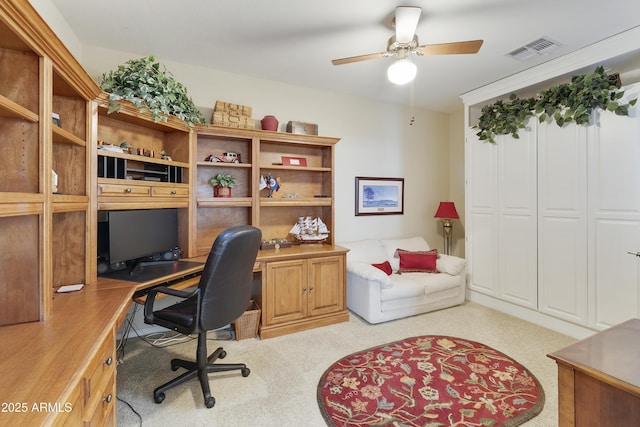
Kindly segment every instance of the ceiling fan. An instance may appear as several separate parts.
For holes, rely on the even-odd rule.
[[[402,84],[410,82],[416,76],[416,66],[410,61],[410,55],[415,54],[420,56],[427,55],[470,54],[477,54],[484,40],[475,40],[427,45],[419,45],[418,38],[415,33],[421,12],[421,8],[401,6],[396,8],[394,21],[396,34],[389,39],[386,52],[368,54],[331,60],[333,65],[339,65],[385,57],[396,56],[397,60],[388,68],[388,76],[391,83]]]

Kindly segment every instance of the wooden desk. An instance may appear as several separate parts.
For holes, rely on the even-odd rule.
[[[558,363],[559,427],[607,427],[636,426],[640,425],[640,319],[632,319],[548,355]]]
[[[84,422],[90,422],[94,425],[115,425],[115,334],[125,316],[133,294],[133,288],[98,289],[94,286],[85,286],[81,291],[65,294],[54,294],[53,313],[49,320],[0,327],[0,412],[0,426],[60,425],[66,421],[70,425],[80,425]]]

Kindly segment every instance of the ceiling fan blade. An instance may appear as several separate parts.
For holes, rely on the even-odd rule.
[[[332,65],[340,65],[367,60],[380,58],[390,55],[386,52],[382,53],[376,53],[363,55],[332,60]]]
[[[459,54],[474,54],[478,52],[483,43],[483,40],[473,40],[469,41],[455,42],[447,43],[426,45],[420,46],[415,50],[418,55],[436,55]]]
[[[409,7],[401,6],[396,8],[395,17],[396,40],[398,43],[407,44],[412,42],[421,13],[421,8],[417,7]]]

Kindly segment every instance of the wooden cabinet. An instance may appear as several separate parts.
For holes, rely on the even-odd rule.
[[[631,319],[548,355],[552,359],[556,361],[558,369],[558,418],[560,427],[610,427],[638,425],[640,418],[640,371],[636,362],[640,356],[640,319]]]
[[[346,249],[325,245],[309,245],[317,247],[305,247],[282,250],[282,253],[274,253],[272,259],[261,254],[260,257],[264,262],[262,282],[262,325],[260,331],[261,338],[268,338],[348,320],[348,314],[346,310],[345,259]]]
[[[287,237],[290,229],[301,216],[321,217],[331,232],[334,224],[334,148],[339,139],[335,138],[253,130],[212,127],[206,128],[198,127],[194,150],[197,167],[193,175],[196,210],[195,214],[196,254],[201,255],[206,254],[219,233],[230,226],[250,224],[261,228],[264,240]],[[237,180],[230,198],[213,197],[213,189],[208,182],[211,177],[218,173],[229,173]],[[266,189],[259,189],[260,178],[270,176],[279,178],[281,188],[270,197]],[[212,156],[222,156],[226,151],[240,154],[241,163],[228,163],[205,161]],[[307,166],[283,164],[283,157],[302,159]],[[331,234],[327,243],[334,243]]]
[[[87,231],[91,225],[90,192],[91,163],[87,147],[91,144],[92,100],[99,94],[100,90],[27,2],[7,1],[0,4],[0,147],[2,181],[0,186],[0,249],[5,254],[0,261],[0,292],[3,296],[0,302],[0,325],[46,320],[51,314],[54,288],[67,284],[88,283],[92,280],[90,256],[90,235]],[[52,124],[53,112],[60,116],[59,126]],[[53,171],[57,174],[57,188],[54,184]]]
[[[155,122],[150,113],[142,113],[131,104],[125,103],[118,112],[109,114],[108,95],[103,93],[99,96],[97,120],[97,138],[100,143],[94,154],[97,163],[95,191],[98,211],[117,210],[171,208],[179,208],[178,218],[179,244],[185,258],[196,255],[191,251],[192,244],[191,205],[191,144],[192,132],[183,122],[174,117],[169,117],[166,122]],[[119,146],[126,141],[132,148],[130,153],[113,152],[98,147],[106,145]],[[162,151],[170,158],[162,158]],[[149,153],[149,155],[131,154],[135,153]]]

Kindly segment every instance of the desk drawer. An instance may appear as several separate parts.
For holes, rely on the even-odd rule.
[[[104,390],[105,384],[115,378],[115,367],[116,363],[115,356],[115,341],[111,334],[104,342],[95,356],[90,363],[84,377],[84,406],[89,409],[97,405],[100,398],[101,391]]]
[[[116,184],[111,184],[100,183],[98,186],[98,196],[151,196],[151,187],[147,185],[138,185]]]
[[[97,397],[97,404],[93,407],[88,409],[84,415],[84,427],[103,426],[115,426],[115,409],[116,401],[115,376],[112,376],[105,388],[100,390],[100,393],[96,393]]]
[[[152,196],[159,197],[189,197],[189,190],[187,186],[187,188],[175,187],[152,187],[151,192]]]

